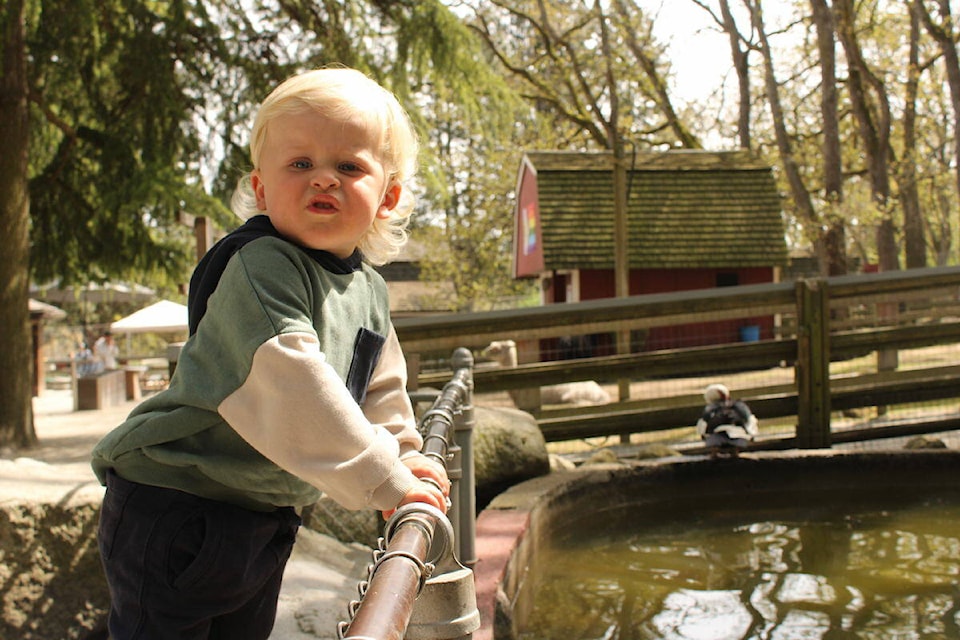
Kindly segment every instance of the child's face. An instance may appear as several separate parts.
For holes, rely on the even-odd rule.
[[[260,154],[259,167],[250,174],[258,206],[282,235],[308,248],[325,250],[343,258],[351,255],[375,218],[386,218],[397,204],[401,188],[397,182],[390,183],[373,135],[363,126],[331,120],[311,110],[297,114],[279,117],[270,122]]]

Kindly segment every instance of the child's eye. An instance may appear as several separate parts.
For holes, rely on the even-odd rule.
[[[291,163],[291,167],[298,169],[308,169],[312,167],[312,163],[307,160],[296,160]]]
[[[358,164],[354,162],[345,161],[338,164],[338,170],[347,173],[357,173],[362,171],[362,167]]]

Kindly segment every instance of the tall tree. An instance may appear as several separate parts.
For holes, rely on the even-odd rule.
[[[870,179],[873,202],[879,213],[880,218],[876,226],[876,244],[879,268],[884,271],[900,269],[895,223],[892,209],[890,175],[892,116],[888,91],[882,79],[870,68],[859,43],[857,16],[853,0],[834,0],[834,11],[837,33],[844,50],[848,69],[847,87],[854,116],[857,122],[860,140],[867,165],[867,172]]]
[[[28,309],[28,273],[25,267],[29,258],[28,232],[29,228],[28,158],[29,124],[27,94],[27,58],[25,40],[26,0],[8,0],[0,4],[0,31],[3,35],[0,63],[0,136],[6,147],[0,158],[0,233],[4,239],[5,249],[0,256],[0,324],[4,337],[0,342],[0,367],[5,373],[0,378],[0,445],[30,446],[36,439],[32,418],[30,375],[32,361]]]
[[[927,1],[921,0],[916,0],[913,5],[926,29],[934,39],[941,50],[948,83],[953,113],[953,131],[954,153],[953,166],[957,193],[960,194],[960,132],[960,84],[960,57],[958,53],[956,41],[957,35],[954,27],[950,4],[949,0],[934,0],[933,4],[937,8],[939,15],[939,20],[935,21],[929,10]]]
[[[173,282],[181,281],[193,257],[188,232],[179,223],[180,212],[226,218],[225,206],[205,193],[197,168],[202,152],[198,133],[190,123],[204,107],[202,82],[218,56],[218,26],[211,21],[203,4],[74,0],[39,0],[30,27],[28,45],[31,62],[28,93],[32,107],[31,174],[31,251],[41,259],[32,263],[33,277],[42,282],[57,278],[71,284],[125,277],[153,277]]]
[[[813,20],[816,31],[821,73],[821,118],[823,134],[823,185],[825,208],[822,241],[823,251],[818,253],[825,263],[820,269],[828,275],[841,275],[847,273],[845,221],[838,210],[840,204],[843,200],[843,184],[838,96],[836,73],[835,29],[830,8],[826,0],[811,0]]]
[[[904,96],[904,111],[902,119],[902,142],[903,150],[896,169],[901,205],[903,210],[905,261],[906,269],[927,267],[927,247],[917,182],[917,104],[921,72],[920,53],[920,8],[918,0],[914,0],[909,3],[910,23],[908,42],[908,65]]]
[[[2,273],[0,362],[7,374],[0,377],[0,446],[29,446],[35,442],[29,381],[32,368],[26,297],[31,273],[40,280],[57,277],[68,283],[132,274],[179,274],[187,263],[190,248],[176,233],[177,214],[184,209],[201,214],[225,210],[222,205],[206,195],[189,169],[198,152],[194,139],[183,132],[197,97],[182,85],[182,68],[191,65],[201,47],[217,40],[217,30],[177,4],[76,0],[11,0],[0,5],[4,34],[0,118],[6,150],[3,156],[0,220],[7,248],[0,260]]]
[[[749,35],[744,35],[738,25],[730,4],[729,0],[719,0],[719,15],[708,2],[701,0],[690,0],[708,14],[726,35],[729,42],[733,65],[737,77],[738,87],[738,104],[737,133],[740,149],[753,150],[751,134],[752,123],[751,118],[753,99],[751,84],[749,53],[756,47]]]
[[[615,137],[634,141],[640,146],[657,148],[674,147],[699,148],[702,144],[678,116],[664,87],[667,65],[662,46],[653,39],[650,19],[633,3],[616,1],[611,16],[604,13],[605,3],[567,2],[556,0],[489,1],[469,3],[474,11],[471,24],[522,94],[535,108],[539,117],[552,120],[561,134],[558,145],[566,149],[591,147],[613,150]],[[612,135],[612,106],[615,102],[623,105],[617,117],[616,135]],[[604,56],[604,37],[610,53]]]
[[[690,0],[708,13],[728,38],[739,89],[738,135],[741,146],[753,144],[751,132],[752,95],[748,53],[757,49],[761,55],[761,71],[766,102],[769,107],[774,142],[796,213],[824,273],[846,273],[844,221],[838,210],[842,198],[842,168],[840,146],[838,102],[835,71],[835,57],[832,22],[826,0],[812,0],[814,25],[816,29],[821,73],[819,122],[822,129],[820,152],[812,156],[822,159],[823,195],[816,202],[808,184],[819,168],[808,166],[812,158],[802,159],[797,150],[809,132],[791,132],[782,95],[784,88],[777,76],[777,66],[770,40],[770,33],[759,3],[745,0],[743,6],[750,18],[750,30],[746,34],[738,25],[729,0],[720,0],[718,12],[711,3],[700,0]]]
[[[794,143],[787,126],[786,116],[780,94],[780,84],[777,78],[774,61],[774,55],[769,41],[760,0],[745,0],[748,4],[752,25],[757,37],[761,56],[766,99],[769,106],[775,140],[783,170],[798,217],[810,228],[817,229],[819,225],[819,219],[809,190],[803,177],[802,169],[794,152]]]

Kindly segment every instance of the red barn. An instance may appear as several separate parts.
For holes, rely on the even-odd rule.
[[[788,259],[780,198],[771,169],[748,152],[668,151],[627,157],[629,290],[631,295],[775,282]],[[514,234],[514,277],[540,279],[543,304],[615,297],[613,155],[609,152],[526,152],[520,164]],[[774,318],[765,317],[658,328],[634,337],[634,350],[671,348],[772,337]],[[610,352],[608,338],[595,335],[594,354]]]

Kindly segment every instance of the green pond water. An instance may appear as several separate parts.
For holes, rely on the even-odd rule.
[[[673,502],[668,506],[596,514],[562,529],[537,555],[528,583],[533,608],[524,625],[521,640],[636,639],[715,640],[798,640],[858,638],[884,640],[960,638],[960,500],[955,495],[888,499],[826,495],[785,506],[764,506],[763,499],[745,498],[735,510],[719,506],[703,508],[696,500]]]

